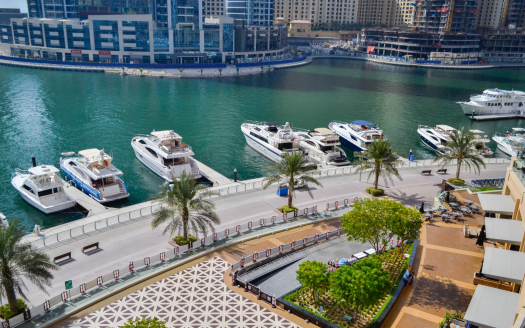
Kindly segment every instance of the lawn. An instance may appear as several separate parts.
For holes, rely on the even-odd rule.
[[[372,255],[378,257],[382,263],[383,269],[390,271],[390,280],[394,286],[378,303],[371,307],[362,311],[358,320],[355,320],[349,325],[342,317],[346,314],[353,317],[355,311],[351,308],[346,308],[331,299],[329,292],[327,291],[322,294],[317,302],[314,302],[311,294],[309,290],[302,288],[284,297],[284,299],[297,305],[329,321],[342,327],[364,328],[369,326],[372,322],[378,318],[393,294],[401,280],[402,276],[406,269],[409,259],[404,256],[404,254],[411,254],[412,244],[408,245],[404,245],[378,255]],[[320,309],[321,305],[323,308],[322,312]]]
[[[472,188],[471,192],[476,192],[493,191],[500,191],[503,189],[501,188],[487,187],[483,187],[485,188],[473,189]]]

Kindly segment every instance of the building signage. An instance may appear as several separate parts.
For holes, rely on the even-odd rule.
[[[82,50],[71,50],[71,53],[74,54],[82,54]]]
[[[479,13],[479,10],[477,9],[472,9],[468,11],[471,13]]]
[[[219,24],[220,22],[219,18],[214,18],[208,17],[206,18],[205,19],[205,24]]]
[[[99,53],[98,51],[99,55],[111,55],[111,51],[99,51]]]
[[[440,12],[445,13],[448,11],[448,8],[441,8],[436,10],[438,11],[436,12]]]

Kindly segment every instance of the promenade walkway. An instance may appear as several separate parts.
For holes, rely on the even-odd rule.
[[[127,265],[132,260],[149,256],[165,251],[174,251],[168,243],[169,237],[162,235],[162,229],[151,230],[151,217],[138,221],[133,221],[125,225],[76,238],[69,239],[64,243],[56,243],[44,250],[52,257],[71,251],[73,259],[68,263],[62,264],[59,271],[55,272],[52,284],[48,291],[50,295],[55,295],[64,290],[64,281],[72,279],[75,286]],[[239,224],[265,217],[275,215],[274,210],[286,202],[286,198],[278,197],[273,187],[267,190],[256,190],[235,194],[214,199],[218,213],[222,221],[216,231],[234,227]],[[364,189],[371,184],[364,182],[366,174],[363,174],[363,182],[359,181],[360,175],[350,174],[320,178],[324,188],[317,187],[312,190],[315,199],[311,199],[305,191],[298,191],[293,203],[300,208],[318,205],[321,210],[330,202],[344,198],[365,197]],[[449,178],[452,174],[421,176],[421,168],[409,168],[401,171],[404,181],[395,181],[395,186],[386,189],[386,193],[392,198],[409,205],[419,205],[422,201],[433,202],[436,195],[436,189],[433,185],[441,182],[443,178]],[[478,176],[467,173],[461,174],[464,179],[481,178],[498,178],[504,176],[508,164],[491,164]],[[30,301],[34,304],[42,304],[49,296],[43,292],[30,286]],[[81,247],[100,241],[101,250],[88,255],[81,252]],[[453,172],[454,168],[449,168],[449,172]]]

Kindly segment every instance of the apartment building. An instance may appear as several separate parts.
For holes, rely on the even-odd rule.
[[[483,27],[495,29],[499,28],[501,26],[503,17],[503,12],[505,4],[505,0],[478,0],[477,7],[477,11],[475,14],[475,18],[474,22],[477,27]]]
[[[295,20],[301,20],[308,21],[315,25],[323,23],[330,23],[334,21],[341,23],[357,23],[357,14],[360,0],[275,0],[275,19],[282,18],[285,24]]]
[[[414,19],[416,12],[415,0],[396,0],[394,19],[391,25],[400,26],[412,26],[414,22]]]
[[[217,16],[225,16],[226,11],[225,8],[225,1],[223,0],[205,0],[204,8],[206,17]]]
[[[388,27],[392,25],[394,20],[396,9],[396,0],[360,0],[358,14],[357,19],[357,23],[366,24],[372,23],[375,26],[383,26]]]

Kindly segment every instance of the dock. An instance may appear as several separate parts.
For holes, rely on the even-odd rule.
[[[202,175],[204,177],[213,183],[213,187],[221,186],[229,184],[231,184],[233,181],[199,161],[194,158],[193,158],[197,163],[199,167],[200,172]]]
[[[105,212],[110,211],[115,209],[113,208],[107,207],[93,199],[67,182],[63,185],[65,186],[64,190],[66,194],[76,201],[76,203],[87,211],[88,211],[88,216],[96,215]]]
[[[525,115],[511,114],[506,114],[502,115],[488,115],[470,116],[471,121],[472,120],[479,121],[493,120],[512,119],[520,119],[525,118]]]

